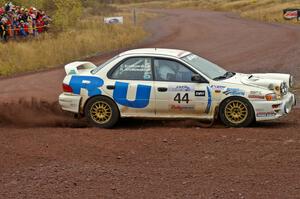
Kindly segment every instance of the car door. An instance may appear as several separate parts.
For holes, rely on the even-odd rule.
[[[105,86],[108,93],[110,89],[111,96],[117,104],[122,116],[149,117],[155,116],[155,95],[153,86],[152,59],[147,57],[131,57],[124,60],[110,71],[108,75],[109,79],[109,83]]]
[[[177,60],[161,58],[154,58],[153,64],[155,81],[154,86],[156,101],[156,117],[177,117],[196,118],[200,118],[206,115],[210,106],[211,100],[210,91],[207,81],[200,82],[196,82],[192,81],[192,77],[199,76],[196,72]]]

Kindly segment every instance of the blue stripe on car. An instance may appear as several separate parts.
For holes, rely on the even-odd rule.
[[[212,101],[212,97],[210,88],[208,87],[207,86],[208,100],[208,101],[205,113],[209,113],[211,108]]]

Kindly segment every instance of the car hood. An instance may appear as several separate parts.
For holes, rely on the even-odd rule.
[[[239,84],[256,87],[258,87],[270,90],[277,90],[283,87],[288,87],[289,83],[290,75],[286,74],[263,73],[249,74],[237,73],[234,77],[224,80],[224,82],[228,83]]]

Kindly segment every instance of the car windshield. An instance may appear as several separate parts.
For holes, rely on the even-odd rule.
[[[120,56],[116,56],[112,58],[102,64],[90,72],[93,74],[96,74],[98,72],[105,66],[113,61],[119,57]]]
[[[215,64],[198,56],[193,54],[189,54],[181,59],[189,64],[199,71],[205,75],[209,78],[215,80],[225,79],[233,76],[236,73],[229,72]]]

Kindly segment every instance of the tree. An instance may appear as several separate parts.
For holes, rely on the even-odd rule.
[[[79,18],[81,17],[83,11],[83,7],[81,1],[79,0],[52,0],[55,6],[54,17],[53,15],[54,23],[55,27],[62,30],[66,29],[71,26],[74,26]]]

